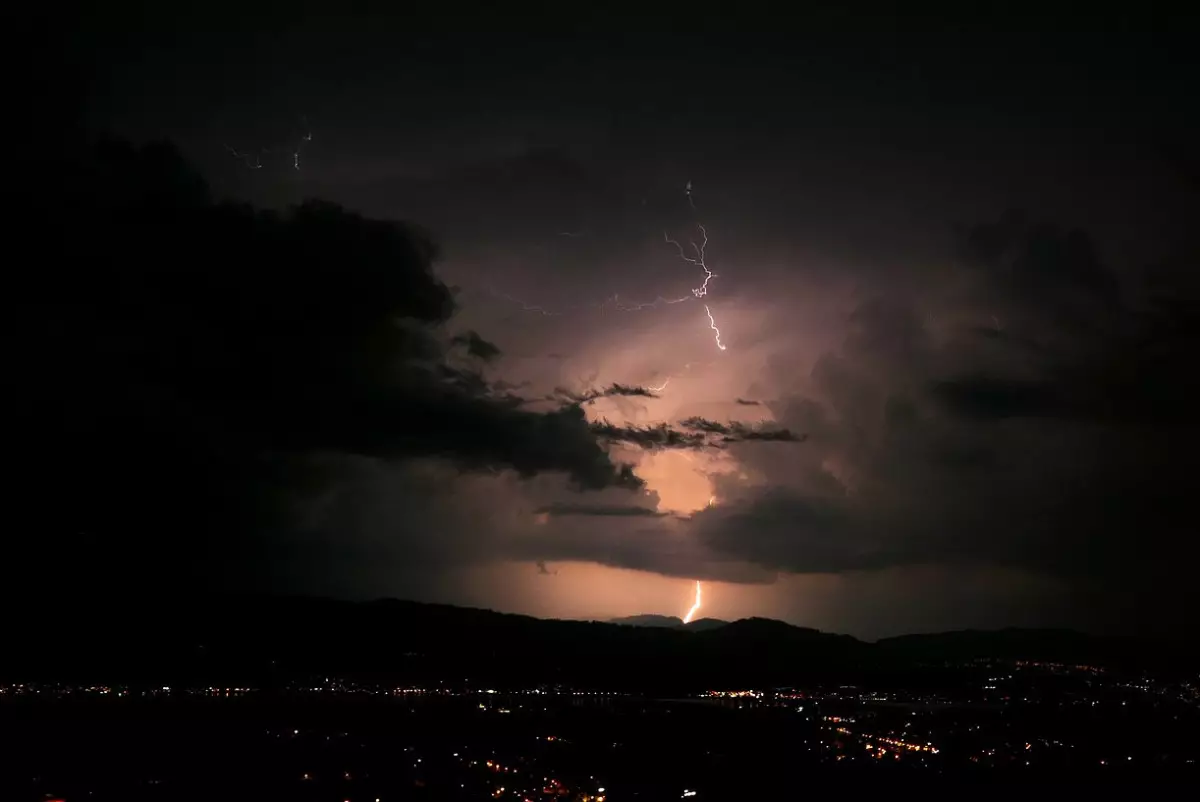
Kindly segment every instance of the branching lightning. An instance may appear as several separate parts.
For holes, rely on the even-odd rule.
[[[698,245],[694,239],[687,241],[691,248],[691,256],[678,240],[673,239],[667,232],[663,232],[664,241],[676,247],[679,256],[684,262],[700,268],[704,275],[700,285],[691,289],[691,295],[672,298],[657,296],[653,301],[628,303],[622,300],[619,295],[615,294],[601,302],[570,306],[562,310],[552,310],[536,304],[532,304],[506,293],[491,290],[491,294],[519,306],[522,311],[539,313],[544,316],[562,316],[565,312],[586,308],[601,310],[611,309],[621,312],[634,312],[657,308],[661,306],[679,304],[690,300],[707,298],[710,280],[719,276],[708,267],[706,250],[709,239],[707,228],[701,224],[697,224],[701,237]],[[707,303],[705,309],[717,348],[723,352],[728,349],[721,339],[721,332]],[[688,181],[684,191],[690,206],[695,209],[692,187],[692,182]],[[575,232],[560,232],[560,236],[574,237],[579,235]]]
[[[663,305],[672,305],[687,301],[692,300],[692,296],[686,296],[670,299],[659,296],[653,301],[647,302],[629,304],[621,301],[618,295],[615,294],[600,305],[601,308],[610,303],[618,311],[626,312],[639,311],[656,308]]]
[[[694,241],[689,242],[695,254],[695,257],[689,257],[679,242],[673,239],[664,231],[664,241],[677,247],[680,256],[683,260],[702,269],[705,274],[704,280],[700,286],[692,290],[694,297],[701,298],[707,295],[708,281],[717,276],[708,267],[705,260],[705,255],[708,239],[707,229],[702,225],[697,225],[702,235],[702,241],[698,247]]]
[[[615,294],[598,303],[577,304],[558,310],[549,309],[540,305],[532,304],[510,294],[490,289],[490,294],[519,306],[521,311],[534,312],[547,317],[558,317],[568,312],[587,308],[602,311],[609,309],[621,312],[634,312],[655,309],[661,306],[678,304],[691,300],[699,300],[708,297],[709,282],[719,276],[707,265],[707,246],[710,238],[707,229],[703,224],[696,223],[701,236],[698,244],[695,239],[687,240],[691,250],[690,254],[678,240],[674,239],[664,230],[663,237],[665,242],[674,246],[681,260],[703,271],[703,281],[691,290],[691,295],[669,298],[660,295],[651,301],[630,303],[622,300],[619,295]],[[722,342],[722,335],[709,305],[704,303],[704,308],[717,348],[724,353],[728,347]],[[689,179],[685,187],[685,194],[692,209],[695,209],[692,184]],[[567,237],[578,237],[582,232],[563,231],[558,235]],[[664,389],[670,380],[670,376],[660,387],[651,389]]]
[[[695,584],[695,597],[694,602],[683,620],[685,624],[690,623],[701,607],[702,599],[702,594],[701,583],[698,579]]]
[[[708,233],[705,226],[697,224],[702,236],[701,244],[697,245],[694,240],[689,242],[695,256],[689,256],[679,242],[671,238],[664,231],[664,240],[677,248],[680,258],[689,263],[701,268],[704,272],[704,280],[700,286],[692,289],[693,296],[698,299],[706,297],[708,293],[708,282],[717,276],[708,266],[706,262],[706,249],[708,241]],[[721,335],[710,309],[706,303],[705,308],[718,350],[725,351],[726,347],[721,341]],[[688,196],[690,201],[691,195],[689,181],[688,190]]]

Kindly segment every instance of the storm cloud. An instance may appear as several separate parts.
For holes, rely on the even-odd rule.
[[[685,612],[699,578],[709,616],[767,615],[856,634],[1021,623],[1194,632],[1196,542],[1190,477],[1198,446],[1193,369],[1200,333],[1191,41],[1176,49],[1130,36],[826,36],[583,36],[367,37],[330,60],[309,57],[328,32],[299,29],[270,36],[195,37],[173,49],[127,37],[93,43],[96,120],[138,141],[174,138],[202,178],[172,148],[109,145],[97,156],[83,139],[48,148],[40,129],[21,153],[37,155],[27,247],[5,291],[11,517],[5,575],[16,586],[210,587],[446,600],[543,615],[605,616]],[[230,155],[283,141],[302,115],[310,133],[299,168],[284,155],[257,169]],[[709,277],[668,243],[692,241],[704,225]]]

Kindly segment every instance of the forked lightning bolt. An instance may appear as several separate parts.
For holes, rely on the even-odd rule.
[[[674,305],[690,300],[707,298],[710,280],[719,276],[707,266],[707,246],[709,239],[707,228],[701,224],[697,224],[701,237],[698,245],[695,239],[687,241],[691,248],[691,256],[678,240],[671,238],[667,231],[663,232],[664,241],[676,247],[679,257],[685,262],[701,269],[704,275],[700,285],[691,289],[691,295],[674,298],[659,296],[652,301],[631,303],[624,301],[615,294],[601,302],[570,306],[562,310],[553,310],[524,301],[507,293],[489,290],[492,295],[518,305],[522,311],[535,312],[544,316],[562,316],[564,312],[587,308],[601,310],[612,309],[622,312],[632,312],[658,308],[664,305]],[[705,303],[704,307],[718,350],[724,351],[728,350],[721,338],[721,333],[709,306]],[[695,208],[692,198],[692,189],[690,180],[685,191],[691,206]],[[562,236],[574,236],[574,232],[562,232]]]
[[[685,261],[701,268],[705,272],[704,280],[700,286],[692,290],[694,297],[698,299],[706,297],[708,292],[708,282],[718,276],[706,265],[706,251],[708,236],[706,228],[702,225],[697,225],[703,237],[699,246],[693,241],[689,242],[695,256],[688,256],[683,247],[678,241],[671,239],[664,231],[664,240],[669,243],[675,245],[681,258]],[[706,303],[705,308],[717,347],[722,351],[726,351],[726,346],[722,343],[720,331],[716,324],[710,309]]]
[[[697,225],[702,234],[702,241],[698,247],[694,241],[689,242],[695,254],[695,257],[688,257],[679,241],[670,238],[664,230],[664,241],[677,247],[680,257],[685,261],[699,267],[704,271],[705,277],[700,287],[692,289],[693,297],[700,298],[707,296],[707,287],[709,280],[717,276],[706,266],[705,255],[708,238],[707,229],[702,225]]]

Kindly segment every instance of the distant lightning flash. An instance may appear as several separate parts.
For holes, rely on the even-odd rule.
[[[614,295],[599,306],[603,308],[604,304],[611,302],[613,307],[618,311],[626,312],[657,308],[662,305],[672,305],[691,300],[692,296],[686,296],[670,299],[659,296],[653,301],[629,304],[621,301],[618,295]]]
[[[528,303],[518,298],[507,293],[500,292],[489,288],[488,292],[493,295],[502,299],[520,306],[521,310],[527,312],[536,312],[544,316],[551,317],[561,316],[563,312],[549,310],[541,306]]]
[[[697,579],[695,590],[695,601],[683,620],[685,624],[690,623],[695,615],[701,607],[702,597],[701,583]]]
[[[669,375],[665,378],[661,385],[655,386],[646,386],[651,392],[658,393],[664,391],[672,379],[680,376],[685,373],[689,372],[696,365],[705,366],[712,365],[712,362],[689,362],[684,365],[678,373]]]
[[[301,152],[305,144],[313,140],[313,135],[306,117],[300,117],[303,132],[293,146],[278,145],[274,148],[270,147],[263,147],[254,152],[241,151],[227,144],[225,148],[232,156],[242,162],[247,168],[256,170],[261,169],[265,166],[263,157],[271,154],[276,150],[285,150],[291,154],[291,165],[294,170],[300,171],[300,160]]]
[[[269,152],[267,149],[260,150],[259,154],[244,153],[227,144],[226,143],[225,148],[233,157],[243,162],[248,169],[261,169],[263,166],[261,159],[261,154]]]
[[[603,312],[610,309],[620,312],[635,312],[658,308],[664,305],[672,305],[695,299],[692,295],[675,298],[656,297],[653,301],[641,302],[631,302],[623,300],[617,293],[602,301],[568,306],[557,309],[548,309],[539,305],[529,303],[515,296],[489,288],[487,293],[516,305],[524,312],[535,312],[544,316],[557,317],[567,313],[584,309],[590,309]]]
[[[299,161],[300,157],[300,153],[304,143],[311,142],[313,138],[312,132],[308,128],[306,118],[302,118],[306,131],[300,139],[292,153],[293,159],[293,168],[298,171],[300,167]]]

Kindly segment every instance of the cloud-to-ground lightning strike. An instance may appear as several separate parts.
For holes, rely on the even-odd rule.
[[[701,607],[702,597],[701,583],[698,579],[695,584],[695,597],[694,602],[683,620],[685,624],[690,623]]]

